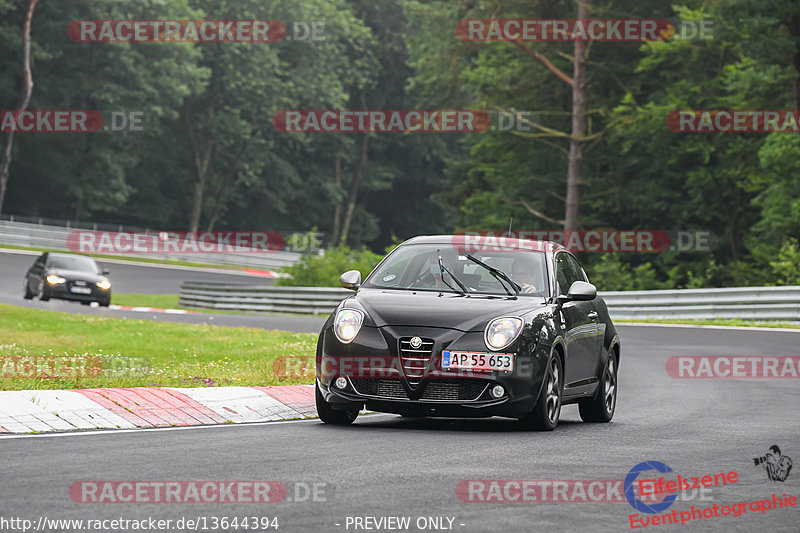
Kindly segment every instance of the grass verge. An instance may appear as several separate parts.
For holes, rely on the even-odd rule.
[[[65,313],[0,305],[0,390],[154,386],[172,386],[177,387],[237,385],[244,386],[313,383],[313,360],[317,336],[313,334],[176,323],[157,322]],[[305,370],[286,373],[286,367],[293,364],[292,368]]]
[[[112,293],[111,304],[117,305],[137,307],[149,307],[171,309],[178,309],[182,307],[179,304],[179,294],[147,294],[125,293],[118,294]]]
[[[167,309],[184,309],[200,313],[217,314],[259,316],[284,316],[288,317],[305,316],[323,316],[329,313],[314,315],[302,315],[269,311],[224,310],[216,309],[185,307],[179,304],[179,295],[173,294],[147,294],[125,293],[117,294],[112,292],[112,297],[111,304],[135,307],[151,307]]]

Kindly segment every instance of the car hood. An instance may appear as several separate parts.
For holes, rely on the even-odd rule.
[[[447,328],[463,331],[482,331],[488,321],[499,316],[514,315],[518,316],[543,306],[544,298],[526,296],[515,298],[492,297],[471,295],[467,297],[453,293],[441,293],[433,291],[417,291],[361,289],[354,296],[346,301],[345,306],[352,307],[357,303],[368,315],[367,322],[373,322],[376,327],[391,326],[419,326]]]
[[[48,269],[45,275],[55,274],[69,280],[83,280],[89,282],[98,282],[107,279],[106,277],[102,275],[84,271],[80,271],[64,269]]]

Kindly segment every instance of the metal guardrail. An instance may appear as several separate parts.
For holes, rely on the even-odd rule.
[[[619,320],[646,319],[736,319],[768,321],[800,321],[800,286],[784,286],[780,287],[744,287],[705,289],[663,290],[606,292],[601,294],[608,306],[612,318]]]
[[[342,299],[353,292],[347,289],[318,287],[279,287],[266,285],[225,284],[187,281],[181,285],[179,302],[182,306],[208,309],[280,312],[303,314],[329,314]]]
[[[612,318],[616,320],[655,319],[702,319],[733,318],[749,320],[790,321],[800,321],[800,286],[766,287],[605,292],[600,294],[607,303]],[[234,310],[285,312],[303,314],[328,314],[352,291],[339,288],[307,287],[280,287],[261,285],[222,284],[194,282],[183,282],[180,293],[180,304],[188,307]]]
[[[249,267],[261,269],[276,269],[296,263],[302,255],[296,252],[272,251],[268,253],[140,253],[133,254],[127,253],[104,253],[104,255],[114,255],[120,257],[140,257],[154,259],[171,260],[218,265],[231,265]],[[78,229],[56,226],[50,226],[12,221],[0,220],[0,244],[4,244],[47,249],[52,250],[68,250],[67,241],[68,236]]]

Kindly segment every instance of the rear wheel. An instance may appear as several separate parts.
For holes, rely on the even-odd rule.
[[[337,425],[349,425],[353,423],[357,417],[359,413],[358,409],[350,410],[337,410],[332,408],[329,403],[325,401],[320,390],[318,385],[315,385],[315,393],[316,407],[320,419],[325,423]]]
[[[613,351],[608,357],[598,391],[594,399],[579,401],[579,410],[582,420],[586,422],[592,422],[605,423],[610,421],[613,417],[615,411],[617,391],[617,362]]]
[[[34,294],[30,287],[29,279],[26,277],[24,281],[23,280],[23,285],[24,299],[29,300],[33,298]]]
[[[520,420],[525,428],[541,431],[552,431],[558,424],[560,416],[563,387],[561,378],[562,374],[562,365],[559,357],[554,353],[548,365],[542,390],[536,404],[531,412]]]

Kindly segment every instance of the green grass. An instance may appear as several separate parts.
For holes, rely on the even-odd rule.
[[[299,315],[283,312],[265,311],[235,310],[208,309],[206,308],[194,308],[179,305],[179,295],[173,294],[160,294],[112,293],[112,297],[111,304],[135,307],[152,307],[168,309],[184,309],[202,313],[236,315],[263,316],[280,316],[295,317]],[[317,315],[302,315],[305,316],[322,316],[323,314]]]
[[[0,390],[152,386],[169,386],[180,387],[237,385],[242,386],[314,383],[313,361],[317,335],[240,327],[240,328],[122,319],[92,315],[71,314],[0,305]],[[296,370],[286,375],[287,362]],[[33,361],[39,368],[25,367]]]
[[[736,319],[643,319],[641,320],[630,320],[618,321],[624,323],[643,323],[666,324],[713,325],[747,327],[773,328],[796,329],[800,329],[800,323],[772,322],[755,321]]]
[[[124,293],[118,294],[112,292],[111,304],[117,305],[139,307],[150,307],[172,309],[178,309],[182,307],[179,304],[179,294],[146,294]]]
[[[46,248],[29,247],[4,244],[0,246],[0,250],[6,249],[31,251],[36,252],[53,252],[82,255],[91,257],[97,259],[109,259],[143,263],[162,264],[173,266],[179,266],[199,268],[209,268],[233,270],[243,270],[247,267],[233,265],[211,264],[189,262],[178,260],[158,259],[139,257],[132,254],[123,256],[119,255],[85,253],[81,253],[64,250],[54,250]]]

